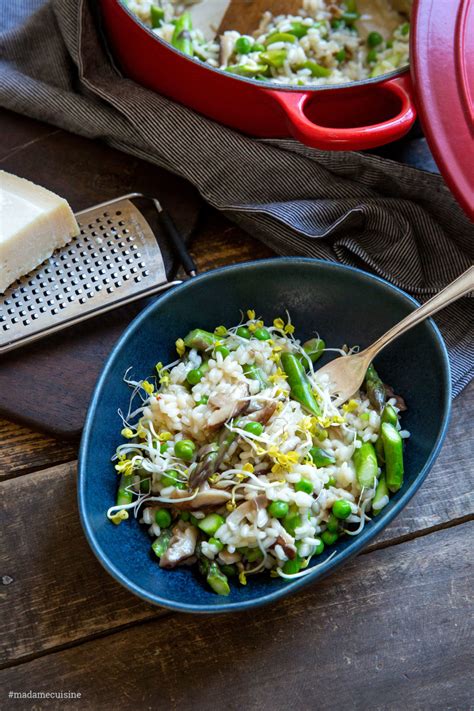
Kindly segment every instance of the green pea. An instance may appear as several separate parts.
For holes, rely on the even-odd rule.
[[[278,519],[285,518],[289,511],[289,507],[288,503],[280,500],[276,500],[271,503],[268,508],[268,511],[271,516]]]
[[[175,443],[174,450],[175,455],[185,461],[191,461],[193,458],[195,450],[195,444],[190,440],[183,439]]]
[[[344,27],[346,25],[345,24],[344,20],[335,18],[336,19],[331,20],[331,27],[334,29],[340,29]]]
[[[316,547],[314,553],[316,555],[321,555],[324,550],[325,546],[323,541],[321,539],[319,543]]]
[[[313,492],[314,488],[312,482],[305,478],[301,478],[300,481],[295,484],[295,490],[310,494]]]
[[[264,427],[261,423],[257,422],[248,422],[244,427],[244,431],[245,431],[256,436],[260,436],[263,432],[264,431]]]
[[[195,526],[197,527],[199,523],[199,521],[195,516],[191,514],[190,517],[190,523]]]
[[[335,57],[339,63],[345,61],[346,57],[346,52],[344,48],[340,50],[335,54]]]
[[[184,482],[179,481],[179,472],[176,470],[167,470],[161,477],[161,484],[165,487],[173,486],[179,489],[186,489],[186,484],[185,486]]]
[[[215,347],[215,354],[219,353],[221,354],[223,359],[227,358],[229,356],[230,352],[228,348],[222,345]]]
[[[249,329],[248,328],[244,326],[240,326],[236,331],[236,335],[242,338],[249,339],[251,338],[251,334]]]
[[[268,340],[272,337],[271,336],[269,332],[266,328],[257,328],[254,333],[254,337],[262,341]]]
[[[284,527],[290,535],[294,536],[296,529],[302,525],[301,516],[296,513],[289,512],[283,520],[283,525]]]
[[[235,44],[235,51],[241,55],[250,53],[252,50],[252,43],[248,37],[243,36],[238,38]]]
[[[388,40],[386,43],[386,48],[389,49],[393,48],[393,42],[392,40]]]
[[[374,32],[370,32],[367,38],[367,42],[368,46],[372,48],[376,47],[382,43],[383,42],[383,38],[381,34],[379,32],[373,31]]]
[[[335,515],[331,514],[328,519],[327,524],[327,530],[333,533],[337,532],[339,528],[339,522]]]
[[[334,544],[338,539],[338,534],[330,531],[326,530],[321,535],[322,542],[326,545],[330,546]]]
[[[218,552],[219,551],[223,550],[224,546],[224,545],[219,539],[212,537],[210,537],[208,543],[210,544],[217,548]]]
[[[404,23],[401,27],[401,34],[405,36],[409,33],[410,28],[410,24],[407,22],[408,23]]]
[[[166,509],[158,509],[155,513],[155,521],[157,525],[161,528],[166,528],[171,524],[172,518],[170,512]]]
[[[190,519],[190,513],[187,511],[182,511],[180,515],[180,519],[185,522],[189,521]]]
[[[200,382],[203,377],[203,373],[201,369],[200,368],[196,368],[189,371],[186,377],[187,382],[192,385],[195,385]]]
[[[168,443],[165,442],[160,445],[160,453],[163,454],[167,451],[169,447]]]
[[[292,560],[287,560],[283,566],[282,570],[286,574],[291,575],[299,572],[301,567],[301,562],[296,559]]]
[[[352,508],[349,502],[345,499],[341,499],[334,502],[332,509],[332,512],[337,519],[344,520],[350,516],[352,512]]]
[[[377,61],[377,52],[375,49],[371,49],[367,54],[367,60],[369,63],[373,63]]]

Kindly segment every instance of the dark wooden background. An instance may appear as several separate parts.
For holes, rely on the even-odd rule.
[[[331,577],[297,595],[266,608],[240,614],[206,617],[183,615],[152,607],[127,593],[101,568],[87,545],[78,518],[76,499],[76,443],[52,437],[6,419],[0,421],[0,469],[1,561],[0,582],[1,638],[0,709],[141,709],[213,711],[220,709],[345,709],[405,711],[472,708],[472,529],[473,509],[472,480],[474,388],[470,387],[454,402],[452,423],[442,453],[423,487],[398,518],[358,557]],[[80,140],[36,122],[4,113],[0,115],[0,166],[29,177],[42,174],[44,162],[60,177],[64,156],[49,148],[52,136],[68,145]],[[191,246],[200,270],[272,254],[269,250],[217,214],[205,208]],[[74,186],[57,184],[58,192],[86,195],[86,203],[94,202],[95,190],[125,192],[121,176],[139,175],[141,169],[128,157],[114,152],[115,177],[101,175],[99,164],[80,174]],[[73,691],[82,694],[79,700],[18,701],[8,698],[8,691]],[[105,150],[90,142],[89,151]],[[146,167],[151,180],[154,169]]]

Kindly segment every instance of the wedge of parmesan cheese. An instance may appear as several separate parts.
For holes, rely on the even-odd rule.
[[[79,233],[79,228],[68,202],[52,192],[29,181],[0,170],[0,294],[4,292],[16,279],[30,272],[51,256],[54,250],[63,246]]]

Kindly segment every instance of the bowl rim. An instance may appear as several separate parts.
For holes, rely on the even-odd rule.
[[[360,80],[350,81],[339,84],[305,85],[301,86],[270,81],[266,83],[247,77],[227,73],[223,70],[212,66],[195,57],[187,56],[157,35],[146,25],[120,0],[112,0],[139,28],[164,48],[179,57],[198,66],[224,76],[229,79],[253,85],[261,89],[299,93],[309,93],[323,91],[347,90],[356,87],[371,85],[382,84],[386,81],[405,75],[410,72],[410,62],[391,71],[378,76]]]
[[[278,600],[300,590],[308,585],[324,578],[360,552],[371,541],[399,514],[418,490],[434,464],[445,438],[450,421],[452,397],[451,370],[447,349],[438,327],[431,318],[426,320],[439,343],[446,386],[445,391],[446,403],[439,432],[429,457],[411,485],[402,495],[391,510],[381,516],[367,533],[354,538],[349,550],[344,551],[311,567],[313,572],[292,582],[287,582],[279,588],[256,599],[236,602],[224,602],[218,605],[174,602],[162,597],[157,593],[152,593],[130,580],[110,560],[97,541],[85,506],[85,488],[87,477],[85,462],[91,436],[92,426],[99,398],[116,356],[131,333],[141,325],[155,309],[160,307],[177,292],[192,288],[194,284],[231,271],[238,271],[257,266],[266,267],[278,263],[283,266],[305,265],[310,264],[338,271],[355,273],[370,281],[374,281],[396,292],[410,306],[416,307],[420,305],[418,301],[384,279],[355,267],[310,257],[275,257],[259,260],[254,260],[226,266],[203,273],[178,285],[163,293],[137,315],[124,330],[109,354],[96,383],[88,409],[81,440],[78,461],[78,487],[77,492],[80,520],[87,540],[94,554],[106,571],[120,584],[146,602],[179,612],[206,614],[216,614],[256,608]]]

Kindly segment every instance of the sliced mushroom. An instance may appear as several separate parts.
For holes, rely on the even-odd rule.
[[[159,563],[160,567],[171,569],[186,562],[190,558],[194,555],[197,541],[198,531],[196,527],[186,522],[180,521],[172,528],[172,536],[167,550],[161,557]]]
[[[276,402],[271,402],[259,409],[246,415],[246,419],[264,424],[268,422],[276,410],[277,404]]]
[[[216,507],[224,504],[231,499],[231,495],[228,491],[212,488],[210,488],[208,484],[204,484],[202,488],[194,499],[181,502],[178,502],[180,498],[189,498],[189,492],[178,490],[174,490],[169,498],[177,499],[174,505],[178,510],[195,510],[204,507]]]
[[[284,552],[287,557],[291,560],[295,559],[297,554],[296,548],[293,543],[284,539],[283,536],[278,536],[278,537],[273,547],[276,545],[280,545]]]
[[[219,553],[218,559],[223,563],[227,565],[231,565],[240,561],[241,559],[241,554],[237,552],[233,553],[232,554],[225,550],[224,550]]]
[[[387,398],[394,398],[396,401],[396,407],[402,412],[407,410],[408,408],[405,401],[402,396],[396,394],[391,386],[384,384],[385,389]]]
[[[207,428],[213,430],[221,426],[230,419],[243,413],[249,406],[249,401],[245,399],[249,396],[249,389],[247,384],[243,383],[238,383],[227,393],[221,393],[214,395],[209,398],[208,405],[213,411],[207,421]]]
[[[233,53],[234,49],[235,40],[233,36],[224,33],[220,37],[220,49],[219,60],[221,66],[226,66],[229,60]]]
[[[257,511],[261,508],[265,508],[268,503],[267,497],[263,494],[246,501],[239,506],[227,517],[226,522],[230,527],[235,529],[247,515],[253,511]]]

